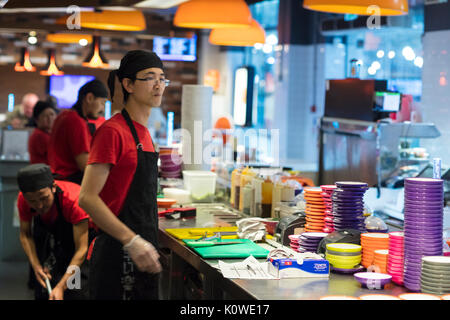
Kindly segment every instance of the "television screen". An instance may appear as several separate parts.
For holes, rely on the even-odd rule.
[[[57,76],[51,75],[49,81],[49,94],[53,96],[57,99],[58,108],[71,108],[75,103],[77,101],[79,89],[86,83],[90,81],[95,79],[95,76],[85,75],[65,75]]]
[[[195,36],[191,38],[176,38],[154,37],[153,42],[153,50],[162,60],[171,61],[196,61],[196,38]]]

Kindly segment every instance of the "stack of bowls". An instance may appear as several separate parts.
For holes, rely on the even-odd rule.
[[[375,250],[374,253],[374,262],[373,264],[379,268],[379,271],[376,272],[385,273],[389,273],[387,272],[388,256],[388,250],[384,249],[380,249],[382,250]]]
[[[299,250],[299,246],[300,238],[299,240],[300,235],[289,235],[290,242],[290,246],[293,250],[297,251]]]
[[[325,226],[322,231],[328,233],[330,233],[334,231],[333,215],[332,210],[332,196],[333,192],[337,187],[334,185],[322,185],[321,188],[323,192],[321,194],[323,198],[325,206],[325,215],[324,219],[325,223]]]
[[[168,178],[181,178],[182,164],[182,157],[178,153],[177,148],[167,147],[160,147],[159,155],[161,162],[160,169],[161,173],[161,177]]]
[[[361,270],[361,246],[359,245],[347,243],[331,243],[326,245],[326,254],[325,258],[330,262],[331,266],[331,270],[340,273],[353,273]]]
[[[325,215],[325,206],[324,201],[321,194],[323,190],[319,187],[308,187],[304,189],[304,196],[306,203],[306,207],[305,211],[306,217],[305,231],[310,232],[322,232],[323,228],[325,227],[325,223],[324,219]]]
[[[297,251],[302,253],[305,252],[312,252],[316,253],[318,247],[321,240],[328,235],[327,233],[317,232],[303,232],[299,238],[299,244],[298,249]]]
[[[365,232],[364,215],[364,203],[363,199],[365,191],[368,189],[368,184],[361,182],[336,182],[337,188],[333,191],[332,200],[332,209],[334,229],[338,231],[346,229],[354,229]]]
[[[450,257],[446,256],[428,256],[422,258],[421,281],[421,292],[440,295],[450,294]]]
[[[412,291],[420,291],[421,287],[420,275],[421,273],[421,260],[423,256],[443,255],[443,202],[444,198],[443,185],[443,180],[439,179],[421,178],[406,178],[405,183],[404,218],[404,284],[406,288]]]
[[[374,263],[375,250],[388,249],[389,247],[389,234],[383,233],[361,233],[362,259],[362,264],[366,269]]]
[[[388,264],[387,268],[388,274],[392,275],[392,281],[399,285],[403,285],[404,249],[403,251],[404,232],[390,232],[389,235],[389,249]]]

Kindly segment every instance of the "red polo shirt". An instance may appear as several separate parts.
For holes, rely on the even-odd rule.
[[[62,193],[58,194],[63,216],[66,221],[74,225],[79,223],[84,220],[89,219],[89,217],[85,211],[78,206],[78,201],[80,189],[80,186],[74,183],[63,181],[55,181],[62,191]],[[29,206],[21,192],[20,191],[17,202],[17,206],[19,211],[19,217],[21,221],[30,222],[37,213]],[[58,214],[55,201],[53,205],[47,213],[41,215],[41,219],[45,224],[50,225],[54,224],[57,218]]]
[[[73,110],[66,110],[59,114],[54,123],[51,134],[48,151],[48,157],[52,172],[58,174],[61,178],[65,178],[79,171],[75,158],[82,153],[89,153],[91,140],[92,138],[88,128],[88,125],[86,120],[79,116],[77,112]]]
[[[103,124],[95,133],[93,139],[89,156],[88,164],[103,163],[112,164],[111,169],[106,182],[99,196],[116,216],[118,216],[122,208],[137,167],[137,151],[136,144],[124,118],[120,112],[114,116]],[[143,145],[143,151],[154,152],[154,148],[152,142],[149,131],[145,126],[133,121],[135,127],[140,141]]]
[[[48,157],[48,146],[50,139],[50,134],[38,128],[35,128],[32,134],[29,138],[28,143],[28,150],[30,157],[30,164],[42,163],[49,164]]]

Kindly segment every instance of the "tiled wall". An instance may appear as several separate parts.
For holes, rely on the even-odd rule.
[[[441,137],[429,141],[423,140],[422,145],[427,147],[431,157],[441,157],[444,165],[450,166],[450,30],[444,30],[440,31],[426,32],[423,37],[424,61],[422,77],[423,87],[422,97],[420,105],[420,109],[424,122],[434,122],[441,133]]]

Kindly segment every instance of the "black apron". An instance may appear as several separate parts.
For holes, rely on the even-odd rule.
[[[104,232],[100,232],[96,239],[92,250],[89,279],[90,299],[97,300],[158,300],[158,285],[159,275],[139,271],[127,253],[123,249],[121,243]],[[158,249],[158,219],[157,208],[158,152],[144,152],[135,128],[127,111],[123,109],[122,114],[126,121],[135,141],[137,150],[137,165],[135,173],[122,209],[118,217],[127,226]]]
[[[57,218],[54,224],[50,226],[44,223],[39,214],[33,218],[33,236],[38,257],[43,268],[47,266],[53,279],[50,282],[52,289],[56,286],[64,275],[72,259],[75,252],[75,248],[73,236],[73,225],[64,219],[62,210],[59,198],[62,193],[60,188],[56,186],[56,192],[54,196],[57,212]],[[87,286],[88,284],[87,279],[88,271],[86,261],[81,267],[81,289],[66,289],[64,293],[64,300],[78,300],[87,299],[88,291]],[[48,291],[37,282],[35,285],[35,300],[49,300]]]

